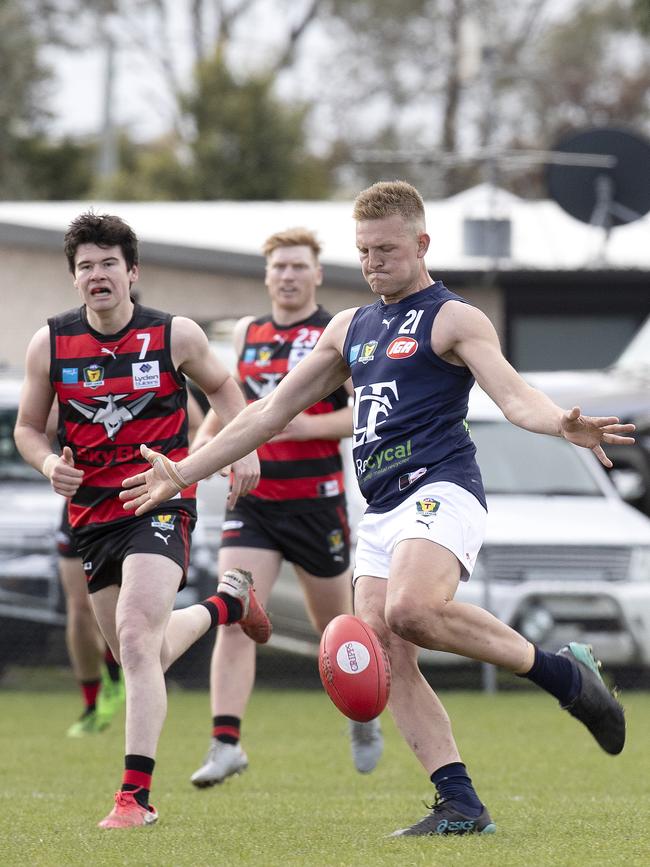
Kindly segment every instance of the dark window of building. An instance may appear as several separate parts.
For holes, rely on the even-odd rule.
[[[516,367],[521,371],[576,369],[603,369],[613,362],[630,340],[638,328],[638,318],[633,315],[611,313],[607,316],[588,314],[582,315],[542,314],[538,315],[524,314],[514,315],[510,323],[510,355]]]

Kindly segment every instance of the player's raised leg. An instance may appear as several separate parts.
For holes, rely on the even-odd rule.
[[[460,562],[451,551],[434,542],[422,539],[407,539],[398,544],[393,555],[386,605],[386,618],[392,630],[402,637],[421,647],[455,653],[502,667],[530,680],[554,696],[562,706],[583,722],[602,748],[611,755],[622,751],[625,741],[625,721],[623,709],[599,676],[598,664],[588,647],[574,643],[556,654],[543,651],[484,609],[474,605],[458,602],[454,598],[460,577]]]
[[[231,626],[218,630],[211,660],[210,681],[210,697],[212,724],[210,744],[203,763],[191,776],[191,782],[200,789],[224,782],[228,778],[244,771],[248,766],[248,758],[241,744],[242,721],[254,686],[256,666],[256,647],[243,630]],[[256,597],[262,606],[266,605],[282,561],[282,555],[276,550],[230,547],[222,547],[219,553],[219,569],[225,573],[240,566],[254,571]]]

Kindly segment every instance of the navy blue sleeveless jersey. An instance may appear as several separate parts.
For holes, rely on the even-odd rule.
[[[388,512],[421,486],[436,481],[452,482],[468,490],[486,507],[483,485],[466,421],[468,398],[474,379],[467,367],[450,364],[436,355],[431,348],[432,324],[442,305],[449,300],[465,301],[438,282],[396,303],[386,304],[381,300],[356,310],[347,332],[343,352],[351,369],[354,392],[353,457],[359,486],[371,512]]]

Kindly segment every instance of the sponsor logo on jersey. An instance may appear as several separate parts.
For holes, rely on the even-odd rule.
[[[395,462],[402,462],[411,456],[411,441],[410,439],[405,442],[376,451],[364,460],[356,459],[355,464],[356,464],[357,476],[361,476],[368,472],[380,472],[388,469],[395,465]]]
[[[288,360],[288,370],[293,369],[297,364],[311,353],[312,349],[307,347],[298,347],[296,348],[292,347],[289,353]]]
[[[240,520],[229,520],[222,523],[222,531],[236,530],[240,529],[244,526],[244,522]]]
[[[323,497],[331,497],[336,496],[340,493],[339,480],[333,479],[318,483],[317,488],[318,496]]]
[[[359,353],[361,349],[361,344],[351,346],[349,353],[348,362],[351,365],[358,359]]]
[[[62,368],[62,384],[76,384],[78,381],[78,367],[71,368]]]
[[[133,389],[138,390],[156,388],[160,387],[160,381],[159,360],[147,361],[137,362],[132,364],[132,373]]]
[[[257,350],[257,354],[256,365],[261,366],[266,366],[270,364],[272,356],[273,351],[271,347],[267,346],[262,346]]]
[[[402,491],[410,487],[413,483],[426,474],[428,468],[422,467],[414,471],[401,475],[398,481],[398,490]]]
[[[104,371],[103,367],[97,364],[93,364],[83,369],[84,381],[84,387],[97,388],[104,385]]]
[[[170,531],[174,531],[174,523],[177,515],[170,513],[166,514],[158,514],[153,516],[151,524],[152,528]]]
[[[359,363],[366,364],[374,359],[374,353],[378,345],[378,341],[374,340],[363,344],[357,360]]]
[[[255,361],[257,350],[253,347],[249,347],[245,349],[243,360],[244,362],[249,363]]]
[[[392,359],[399,359],[408,358],[415,354],[418,348],[418,342],[414,338],[406,337],[396,337],[389,345],[386,350],[386,355]]]
[[[97,406],[89,405],[73,399],[68,402],[87,419],[93,423],[103,425],[109,439],[113,440],[126,421],[133,420],[155,396],[155,392],[149,392],[122,405],[121,401],[130,396],[126,394],[110,394],[92,399],[101,405]]]

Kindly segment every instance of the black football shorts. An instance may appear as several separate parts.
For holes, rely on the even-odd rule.
[[[174,511],[168,510],[164,513],[151,513],[75,530],[75,536],[88,582],[88,591],[92,593],[112,584],[121,586],[123,561],[128,555],[137,553],[158,554],[167,557],[180,565],[183,574],[179,589],[185,585],[191,546],[191,533],[195,524],[195,517],[182,510]]]
[[[350,537],[344,497],[337,497],[335,502],[319,502],[317,509],[311,506],[303,511],[283,510],[281,503],[264,501],[249,495],[238,500],[235,509],[226,511],[222,531],[221,546],[226,547],[245,547],[279,551],[285,560],[303,568],[307,572],[317,577],[328,578],[337,576],[350,566]]]

